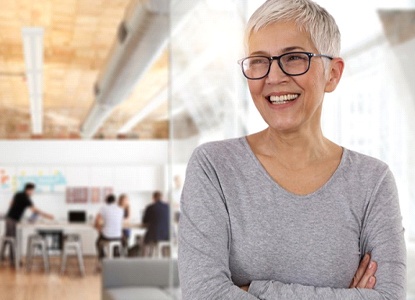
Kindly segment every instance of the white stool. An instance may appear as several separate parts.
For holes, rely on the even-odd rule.
[[[14,256],[14,260],[15,268],[18,269],[19,265],[17,257],[16,248],[16,240],[14,239],[16,238],[3,236],[4,237],[0,237],[0,247],[1,251],[3,251],[5,250],[7,244],[8,246],[9,244],[9,256],[15,255]],[[4,258],[3,256],[5,254],[2,252],[1,255],[2,255],[1,260],[5,259]]]
[[[158,258],[162,258],[163,256],[163,250],[165,247],[169,248],[171,254],[171,245],[170,241],[160,241],[158,242],[157,243],[157,256]]]
[[[119,248],[120,257],[124,256],[123,253],[123,249],[122,242],[117,240],[118,241],[106,241],[104,246],[104,250],[107,258],[111,259],[115,258],[113,254],[116,247],[120,247]]]
[[[61,267],[61,273],[64,274],[65,272],[68,253],[69,252],[74,250],[76,253],[80,272],[83,277],[85,274],[85,269],[82,252],[82,248],[81,239],[79,235],[77,234],[70,234],[65,236],[65,240],[64,240],[62,252]]]
[[[45,272],[49,272],[49,262],[48,251],[47,242],[42,236],[38,235],[30,235],[28,238],[27,257],[27,261],[26,265],[27,271],[30,271],[32,267],[33,262],[33,258],[36,254],[36,249],[40,249],[42,258],[43,258],[44,268]]]

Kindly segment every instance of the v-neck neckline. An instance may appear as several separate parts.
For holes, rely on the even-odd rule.
[[[261,173],[265,177],[279,190],[291,197],[295,197],[299,199],[303,199],[311,197],[320,194],[330,186],[334,180],[338,177],[342,170],[348,155],[348,150],[342,146],[343,153],[342,151],[342,156],[339,164],[336,169],[327,181],[313,192],[303,195],[294,193],[284,188],[276,181],[274,179],[261,163],[259,159],[255,154],[250,146],[246,136],[240,138],[240,140],[245,147],[257,168]]]

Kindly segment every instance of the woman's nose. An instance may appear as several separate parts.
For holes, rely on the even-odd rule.
[[[276,60],[273,60],[271,63],[270,70],[266,78],[266,82],[270,84],[274,84],[278,83],[285,82],[289,79],[289,76],[283,72],[281,68]]]

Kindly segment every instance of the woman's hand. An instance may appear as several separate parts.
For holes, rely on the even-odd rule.
[[[376,279],[375,275],[377,268],[377,263],[371,260],[371,258],[370,254],[365,254],[355,274],[349,287],[350,288],[360,288],[373,289],[376,283]]]
[[[241,286],[240,288],[246,292],[248,292],[249,286],[250,285],[245,285],[247,286]]]

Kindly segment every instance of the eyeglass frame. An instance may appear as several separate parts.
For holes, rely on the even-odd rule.
[[[304,74],[308,72],[310,68],[311,62],[311,58],[314,57],[324,57],[329,59],[333,61],[334,57],[328,55],[322,54],[317,54],[309,52],[295,51],[293,52],[288,52],[283,54],[279,56],[270,56],[270,57],[263,55],[259,55],[249,56],[241,59],[236,62],[241,66],[242,72],[244,76],[245,77],[250,80],[259,80],[264,78],[269,75],[272,63],[275,59],[277,62],[279,67],[283,73],[289,76],[299,76]],[[280,61],[281,57],[291,54],[295,54],[297,53],[301,54],[305,54],[307,55],[309,60],[307,69],[303,72],[298,74],[291,74],[285,71],[282,66]],[[256,58],[254,57],[258,57],[267,58],[269,61],[269,65],[268,70],[265,74],[264,76],[257,78],[251,78],[246,75],[244,70],[243,63],[246,59],[252,58]]]

